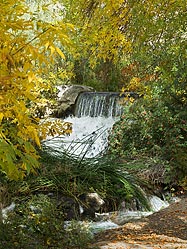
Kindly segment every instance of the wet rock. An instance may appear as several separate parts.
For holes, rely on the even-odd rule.
[[[86,193],[81,195],[76,199],[72,198],[74,197],[65,196],[61,197],[58,202],[57,207],[57,208],[63,212],[64,216],[64,220],[73,220],[73,219],[77,220],[82,219],[82,220],[87,219],[94,219],[95,217],[95,212],[99,210],[104,203],[104,200],[96,193]]]
[[[81,219],[95,219],[95,212],[100,210],[99,209],[104,205],[105,201],[98,195],[100,194],[94,193],[87,193],[79,196],[80,203],[83,209],[83,212],[81,214]]]
[[[75,104],[78,96],[79,96],[80,93],[85,92],[90,92],[95,91],[92,87],[80,85],[72,85],[65,89],[66,90],[62,93],[60,98],[58,102],[58,106],[56,111],[54,112],[53,116],[60,118],[64,118],[70,115],[73,115],[74,113]]]

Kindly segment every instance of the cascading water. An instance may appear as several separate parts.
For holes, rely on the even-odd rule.
[[[49,140],[45,142],[45,144],[58,150],[63,150],[72,155],[83,157],[91,158],[96,156],[103,152],[107,147],[108,134],[113,125],[119,118],[123,111],[123,107],[120,103],[120,94],[116,93],[98,92],[100,93],[92,92],[85,92],[80,94],[76,102],[76,104],[74,116],[70,116],[64,120],[73,124],[73,130],[71,135],[66,137],[57,137]]]
[[[73,156],[85,157],[90,158],[95,157],[104,151],[107,147],[107,143],[109,131],[112,127],[115,122],[119,119],[123,111],[123,106],[120,105],[120,97],[118,93],[104,93],[87,92],[80,94],[76,103],[75,116],[70,116],[64,120],[73,123],[73,131],[71,135],[66,137],[58,137],[45,141],[44,144],[51,147],[55,148],[55,150],[61,151],[63,150]],[[127,222],[128,220],[140,218],[149,215],[154,212],[159,210],[163,207],[170,205],[168,203],[163,201],[160,198],[152,196],[149,201],[152,207],[152,212],[132,211],[124,211],[115,213],[101,214],[100,216],[101,218],[99,222],[94,222],[90,224],[95,232],[100,230],[112,228],[117,227],[122,221]],[[115,219],[111,218],[115,216]]]
[[[123,107],[120,103],[120,97],[119,93],[109,92],[111,93],[105,92],[85,92],[81,94],[80,94],[78,98],[75,110],[75,116],[80,117],[86,116],[87,117],[106,117],[104,118],[111,117],[119,117],[122,113],[123,111]]]

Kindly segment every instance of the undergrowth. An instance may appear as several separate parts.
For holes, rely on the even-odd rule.
[[[149,209],[149,204],[140,186],[142,182],[134,176],[133,172],[129,173],[125,167],[126,163],[120,161],[115,157],[108,155],[100,156],[91,159],[83,157],[82,158],[71,155],[64,152],[60,152],[48,147],[44,147],[40,152],[40,162],[41,166],[34,175],[30,174],[23,181],[10,181],[2,172],[1,179],[1,184],[7,195],[6,201],[2,199],[3,193],[1,197],[2,208],[14,201],[16,204],[16,209],[9,215],[7,220],[3,223],[1,218],[0,235],[2,248],[42,248],[77,248],[85,249],[91,248],[92,237],[88,228],[84,226],[77,221],[73,221],[65,230],[63,215],[63,211],[57,207],[57,203],[52,196],[57,198],[61,196],[68,196],[73,198],[78,201],[78,196],[85,193],[96,192],[105,200],[106,206],[102,211],[110,210],[111,211],[117,208],[121,201],[130,201],[134,198],[138,199],[146,209]]]
[[[66,228],[65,224],[63,220],[63,215],[56,207],[49,197],[43,194],[33,196],[29,196],[27,200],[23,202],[17,203],[14,212],[11,212],[6,219],[0,221],[0,242],[1,240],[0,248],[7,248],[11,249],[15,248],[30,249],[35,248],[40,249],[49,248],[70,249],[68,248],[77,249],[86,249],[91,248],[90,243],[92,240],[92,235],[89,230],[86,226],[75,221],[72,221],[70,225]]]
[[[124,112],[119,121],[114,126],[109,139],[109,152],[122,158],[134,157],[139,158],[146,156],[152,158],[159,158],[160,162],[165,163],[167,169],[166,182],[167,183],[174,181],[180,181],[187,173],[186,167],[187,159],[186,153],[187,149],[187,117],[183,107],[177,105],[173,106],[165,101],[162,100],[160,96],[155,96],[151,99],[143,98],[124,108]]]

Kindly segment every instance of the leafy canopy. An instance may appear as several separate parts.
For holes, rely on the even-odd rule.
[[[0,16],[1,22],[0,33],[2,34],[0,38],[0,168],[12,179],[22,178],[26,173],[33,172],[35,168],[39,166],[37,153],[35,147],[40,147],[40,138],[45,138],[47,130],[48,132],[51,124],[39,125],[39,120],[34,115],[30,106],[34,103],[40,102],[41,98],[41,91],[50,88],[50,85],[42,80],[42,76],[48,72],[49,66],[55,61],[55,57],[59,55],[62,59],[66,59],[63,53],[56,45],[58,41],[63,46],[69,45],[70,41],[67,34],[72,30],[72,25],[65,24],[61,21],[55,23],[45,22],[40,19],[36,20],[32,12],[25,6],[25,2],[21,0],[18,4],[11,0],[1,1],[0,6],[1,11]],[[68,124],[61,124],[62,132],[70,132]],[[58,127],[57,132],[61,130]]]
[[[126,37],[126,35],[122,33],[120,27],[128,21],[128,7],[123,0],[116,1],[112,0],[108,0],[100,1],[99,0],[93,1],[91,0],[87,1],[83,0],[77,1],[76,0],[70,1],[66,0],[68,1],[64,1],[67,11],[65,18],[76,26],[76,36],[72,37],[76,45],[77,58],[85,58],[89,63],[90,67],[95,67],[98,60],[106,61],[111,60],[117,62],[119,58],[123,56],[131,50],[131,44]]]
[[[171,101],[176,101],[182,104],[186,101],[186,72],[185,68],[186,62],[186,41],[187,35],[186,0],[167,1],[155,0],[146,2],[142,0],[138,1],[133,0],[121,1],[106,0],[70,1],[64,1],[67,11],[66,18],[76,26],[76,36],[72,39],[76,42],[77,59],[88,62],[89,66],[94,67],[99,63],[104,62],[111,61],[116,64],[120,64],[124,65],[122,72],[124,90],[137,90],[151,95],[152,90],[160,91],[171,98]]]
[[[130,11],[131,18],[129,19],[128,28],[124,34],[132,40],[132,46],[131,63],[135,63],[135,76],[137,76],[143,85],[152,91],[163,95],[164,99],[168,98],[171,103],[176,104],[176,103],[181,105],[186,104],[186,72],[185,67],[187,60],[187,49],[186,45],[187,33],[187,21],[186,17],[187,13],[186,5],[186,1],[182,0],[172,1],[174,0],[164,1],[159,0],[149,1],[131,1],[127,1],[132,4]]]

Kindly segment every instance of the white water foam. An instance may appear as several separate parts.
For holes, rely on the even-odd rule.
[[[108,138],[109,132],[115,122],[116,122],[117,118],[110,117],[106,118],[102,117],[80,117],[82,118],[74,117],[67,117],[64,121],[72,123],[73,130],[70,136],[53,137],[53,140],[50,136],[44,143],[44,144],[58,151],[65,151],[71,155],[74,155],[82,157],[91,158],[95,157],[106,150],[108,142]]]
[[[118,227],[128,222],[146,217],[154,213],[154,212],[158,212],[160,210],[169,206],[169,204],[167,201],[163,201],[163,200],[156,196],[151,196],[147,199],[149,199],[151,207],[151,211],[117,211],[106,213],[99,214],[98,212],[96,215],[97,219],[101,221],[89,223],[91,228],[92,228],[94,233],[96,233],[103,230],[106,230]]]
[[[156,212],[160,210],[169,206],[169,202],[167,201],[165,201],[161,199],[157,196],[151,196],[149,199],[151,207],[151,209],[155,212]]]

